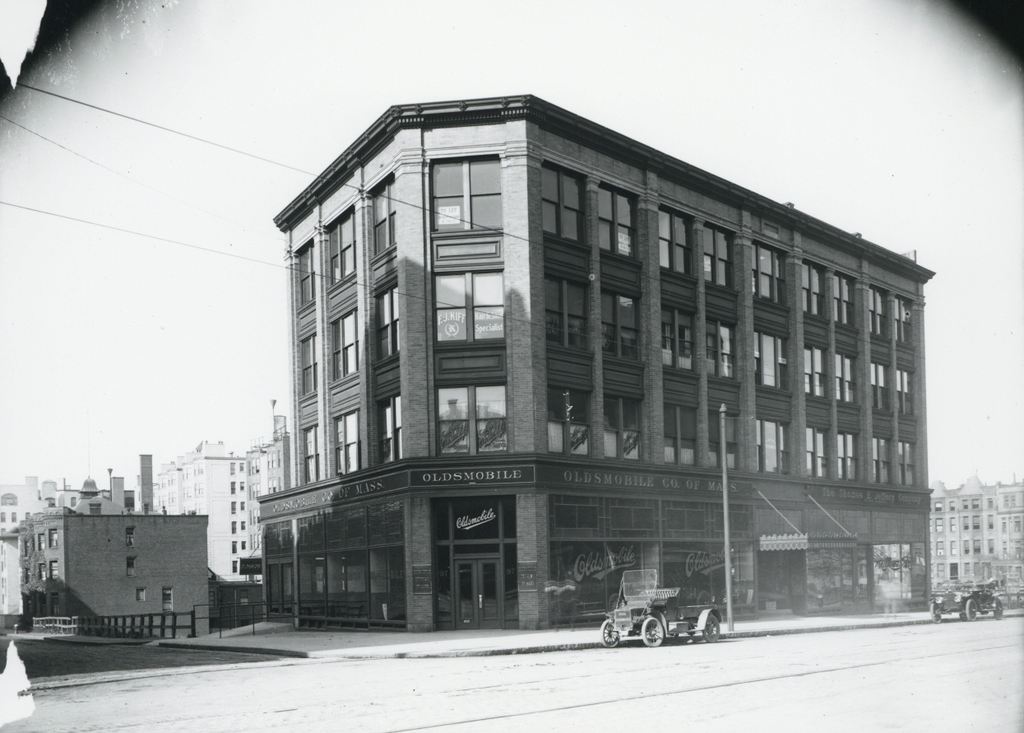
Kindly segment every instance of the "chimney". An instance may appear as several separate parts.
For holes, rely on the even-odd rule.
[[[153,467],[151,454],[140,454],[140,496],[138,499],[141,509],[144,514],[149,514],[153,504]]]
[[[111,482],[111,500],[115,503],[123,507],[125,504],[125,500],[124,477],[112,477]]]

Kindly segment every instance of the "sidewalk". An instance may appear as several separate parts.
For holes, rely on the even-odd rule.
[[[481,656],[597,648],[601,646],[598,626],[536,631],[508,630],[447,631],[424,633],[378,631],[294,631],[286,624],[257,624],[255,636],[251,627],[224,632],[222,639],[215,634],[193,639],[180,639],[152,642],[160,646],[227,651],[260,652],[288,657],[370,659]],[[927,611],[881,615],[811,617],[789,616],[770,619],[735,622],[733,633],[722,624],[722,640],[766,636],[902,626],[933,623]],[[1005,611],[1006,617],[1024,617],[1024,609]],[[943,624],[962,623],[954,617],[945,617]],[[989,616],[981,616],[976,622],[996,622]]]

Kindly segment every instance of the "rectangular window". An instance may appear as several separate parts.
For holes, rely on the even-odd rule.
[[[941,518],[934,519],[934,531],[937,533],[943,533],[945,525]]]
[[[824,397],[823,358],[823,353],[821,349],[816,347],[804,347],[804,393],[818,397]]]
[[[303,430],[303,483],[309,483],[314,482],[319,480],[319,458],[318,449],[317,426],[313,426]]]
[[[314,244],[311,242],[302,249],[297,252],[297,269],[299,281],[299,300],[300,306],[312,302],[315,296],[314,249]]]
[[[696,465],[696,409],[692,407],[687,407],[665,404],[664,409],[664,460],[666,464],[691,465]]]
[[[837,471],[836,475],[838,478],[850,480],[856,479],[855,435],[847,433],[837,433],[836,450]]]
[[[903,441],[897,442],[897,455],[899,475],[899,480],[901,485],[913,485],[914,481],[914,448],[913,444]]]
[[[752,291],[755,296],[781,304],[785,302],[785,288],[783,254],[760,243],[754,243],[753,248],[752,279]]]
[[[963,554],[966,555],[971,554],[971,541],[966,539],[962,540],[963,546]]]
[[[870,368],[873,406],[875,409],[884,410],[889,408],[889,391],[886,382],[886,372],[888,367],[884,365],[872,362]]]
[[[709,448],[710,456],[715,465],[721,467],[719,450],[720,442],[720,413],[716,410],[709,413]],[[726,437],[725,435],[727,464],[728,468],[735,468],[737,456],[736,425],[736,418],[727,416],[725,422]]]
[[[991,555],[995,555],[995,550],[994,539],[987,539],[987,554]]]
[[[135,596],[137,602],[144,602],[146,599],[146,588],[143,587],[135,589]]]
[[[913,414],[913,401],[911,387],[911,375],[909,371],[901,369],[896,369],[896,388],[898,403],[898,407],[900,414],[907,415]]]
[[[636,298],[604,292],[601,297],[602,311],[602,345],[605,353],[631,359],[638,359],[639,335],[638,324],[639,302]]]
[[[236,486],[237,482],[231,480],[229,490],[231,495],[235,495],[236,493]]]
[[[58,535],[58,529],[48,529],[48,548],[59,548]]]
[[[134,577],[136,573],[136,558],[132,556],[126,557],[126,574],[130,577]]]
[[[806,469],[809,476],[816,477],[826,477],[827,457],[825,453],[825,430],[811,427],[806,427]]]
[[[346,474],[360,469],[360,463],[358,409],[335,419],[335,469],[337,474]]]
[[[693,315],[674,310],[663,309],[661,317],[662,337],[662,356],[664,365],[687,370],[693,370]]]
[[[545,278],[545,299],[546,337],[549,344],[585,349],[588,345],[587,332],[587,290],[585,286],[565,280],[553,278]]]
[[[899,297],[895,297],[894,302],[893,325],[896,340],[900,342],[909,342],[912,336],[911,323],[911,309],[910,302],[906,299]]]
[[[835,399],[838,401],[851,402],[855,401],[856,390],[854,366],[854,362],[853,358],[837,353],[834,357],[835,379]]]
[[[640,420],[641,402],[631,399],[606,396],[604,400],[605,457],[616,457],[636,460],[640,458],[641,439]]]
[[[54,579],[59,578],[59,566],[58,561],[52,559],[49,563],[49,578]]]
[[[462,273],[464,274],[436,276],[435,281],[436,336],[438,341],[477,341],[504,338],[504,302],[503,275],[499,273]]]
[[[440,454],[465,453],[469,454],[508,451],[505,386],[470,386],[468,387],[442,388],[437,390],[438,408],[438,430],[439,450]]]
[[[689,224],[683,216],[674,212],[659,210],[659,255],[661,267],[689,275],[693,275],[692,252],[689,237]]]
[[[377,188],[371,195],[374,226],[374,252],[378,254],[390,248],[396,244],[395,222],[396,216],[396,208],[393,196],[393,181],[389,181]]]
[[[579,241],[582,228],[582,186],[579,177],[561,170],[545,166],[542,169],[542,218],[544,231],[573,241]]]
[[[238,525],[237,521],[231,521],[230,524],[230,532],[232,535],[237,534],[238,528],[237,524]]]
[[[886,295],[883,291],[872,286],[868,289],[867,293],[869,310],[869,330],[872,335],[880,336],[884,336],[885,314],[885,305]]]
[[[706,331],[706,368],[709,375],[732,378],[733,374],[733,327],[719,322],[708,321]]]
[[[548,452],[573,455],[589,455],[589,394],[564,388],[549,387],[547,393],[548,447]]]
[[[358,343],[357,312],[354,310],[340,318],[331,322],[331,374],[333,380],[354,373],[358,370]]]
[[[232,501],[230,504],[230,513],[232,514],[236,514],[237,512],[237,502]]]
[[[704,245],[703,264],[704,278],[708,282],[725,287],[732,287],[732,269],[730,265],[729,246],[729,238],[726,232],[706,224],[703,228],[703,239]]]
[[[231,544],[231,554],[237,554],[238,550],[238,542],[236,541],[232,541]]]
[[[397,355],[400,350],[398,293],[396,288],[391,288],[376,296],[377,356],[381,358]]]
[[[381,436],[380,454],[381,462],[390,462],[400,460],[402,456],[401,427],[402,422],[401,413],[401,398],[399,394],[391,398],[378,402],[378,423]]]
[[[38,578],[41,582],[46,579],[46,563],[38,563],[37,570]]]
[[[162,611],[169,612],[173,611],[173,587],[162,587]]]
[[[824,276],[820,268],[808,263],[802,263],[801,270],[802,307],[805,313],[817,316],[824,316],[824,302],[822,288],[822,283]]]
[[[599,244],[601,249],[628,256],[633,256],[635,197],[612,190],[601,186],[598,191],[598,222]]]
[[[786,338],[755,332],[754,336],[755,382],[758,385],[768,386],[786,389],[787,367],[786,349],[787,347]]]
[[[300,344],[301,374],[301,387],[303,395],[309,394],[316,391],[317,387],[317,369],[316,338],[315,335],[302,340]]]
[[[135,527],[125,527],[125,544],[130,547],[135,545]]]
[[[789,473],[788,454],[786,450],[786,426],[778,422],[763,420],[755,420],[757,450],[758,470],[763,472],[776,473]]]
[[[878,483],[889,483],[889,444],[887,439],[884,438],[872,437],[872,456],[873,480]]]
[[[981,529],[981,519],[980,515],[972,515],[972,529],[977,530]]]
[[[432,168],[434,231],[454,231],[472,229],[500,229],[502,225],[501,182],[501,165],[498,159],[466,161],[435,162]]]
[[[345,277],[355,272],[356,266],[355,220],[354,211],[350,211],[329,227],[329,268],[330,284],[335,284]]]
[[[837,274],[832,274],[832,281],[833,321],[838,324],[845,325],[853,325],[851,293],[852,287],[852,281],[847,277]]]

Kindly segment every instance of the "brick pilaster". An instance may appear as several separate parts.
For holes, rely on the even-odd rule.
[[[695,461],[698,466],[707,466],[711,464],[709,445],[709,408],[707,362],[707,340],[706,277],[703,270],[704,252],[704,223],[702,219],[694,218],[691,228],[691,240],[693,244],[694,269],[697,274],[696,293],[696,309],[694,327],[694,366],[697,377],[697,413],[696,417],[697,441]]]
[[[735,340],[736,360],[734,376],[739,382],[739,416],[736,428],[736,438],[738,444],[737,469],[742,470],[757,471],[756,434],[755,424],[756,414],[756,400],[754,352],[753,294],[750,285],[750,277],[753,259],[753,246],[751,237],[745,231],[734,238],[734,280],[737,290],[737,323]],[[742,212],[745,223],[749,218],[748,212]]]

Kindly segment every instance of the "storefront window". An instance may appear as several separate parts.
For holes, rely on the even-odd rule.
[[[550,581],[545,590],[548,596],[549,617],[552,624],[559,625],[575,621],[598,620],[615,604],[622,572],[628,569],[658,568],[658,544],[624,541],[609,542],[555,542],[551,545],[550,568]]]
[[[913,558],[910,551],[911,545],[904,543],[874,544],[872,548],[875,591],[874,597],[875,610],[887,613],[893,613],[908,609],[912,598]]]

